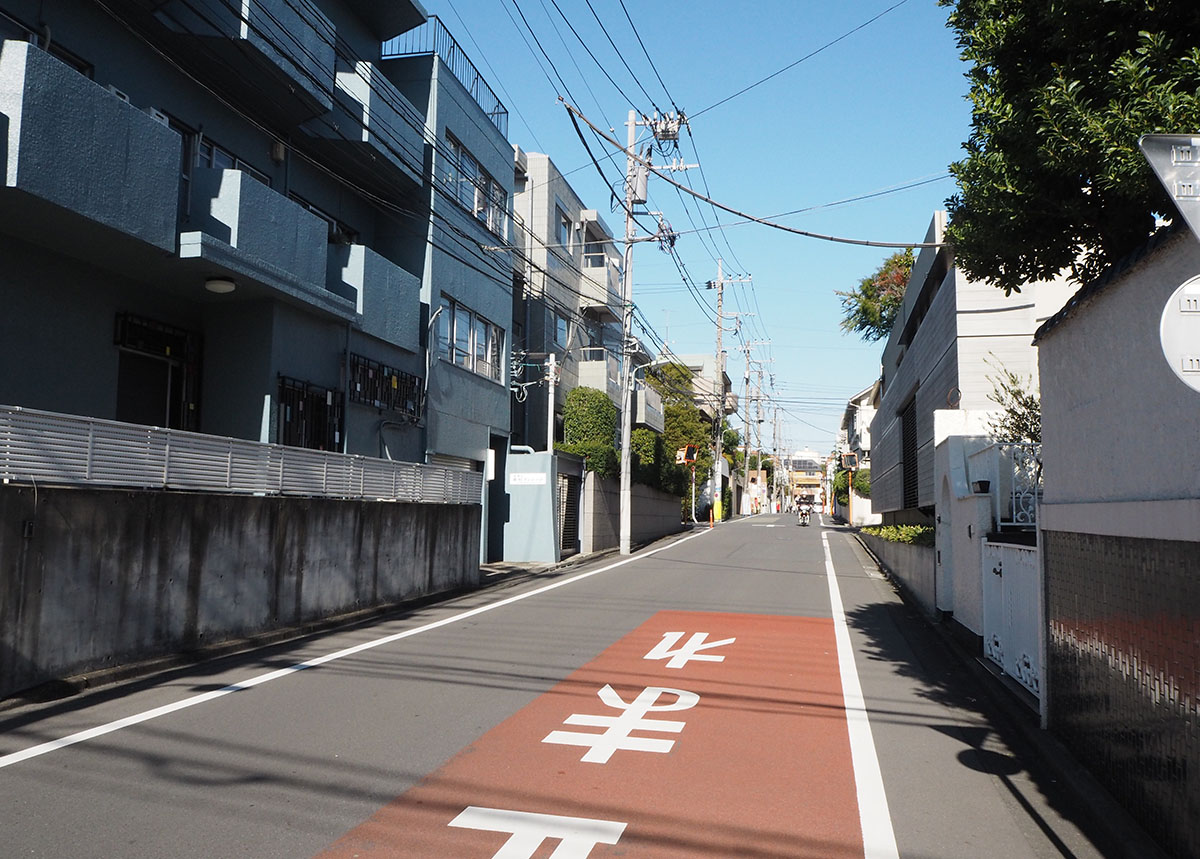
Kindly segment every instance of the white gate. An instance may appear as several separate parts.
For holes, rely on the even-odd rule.
[[[991,543],[983,541],[983,618],[985,655],[1040,699],[1041,607],[1041,591],[1038,566],[1038,549],[1033,547]]]

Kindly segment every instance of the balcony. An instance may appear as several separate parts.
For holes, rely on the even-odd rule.
[[[457,80],[468,92],[498,131],[507,138],[508,124],[508,111],[437,16],[430,16],[424,24],[404,34],[384,43],[382,53],[385,60],[433,54],[439,57]]]
[[[53,242],[56,247],[79,249],[89,240],[104,245],[111,234],[96,230],[98,224],[161,250],[174,251],[180,162],[180,138],[174,131],[48,54],[24,41],[0,42],[0,127],[7,126],[0,138],[0,163],[5,167],[5,228],[39,243]],[[10,196],[18,191],[30,196],[15,205]]]
[[[424,152],[422,135],[424,119],[416,109],[372,62],[359,61],[351,68],[336,73],[333,109],[327,114],[306,123],[302,129],[313,141],[313,146],[355,172],[358,179],[370,187],[404,193],[420,187]]]
[[[618,408],[622,406],[620,382],[620,362],[618,358],[603,347],[585,347],[581,352],[581,359],[578,364],[578,386],[594,388],[605,392]]]
[[[353,303],[361,321],[363,332],[414,353],[419,351],[420,279],[363,245],[330,245],[328,261],[328,283],[331,291]]]
[[[117,0],[123,7],[132,7],[141,15],[139,23],[152,29],[152,35],[166,43],[164,47],[207,82],[215,84],[222,92],[273,116],[296,124],[332,109],[336,34],[334,24],[309,0],[169,0],[160,3],[149,0]]]
[[[328,223],[240,170],[197,168],[192,175],[190,230],[179,235],[179,257],[196,262],[206,275],[223,275],[237,281],[240,294],[269,295],[320,308],[346,320],[356,317],[356,302],[327,289]]]

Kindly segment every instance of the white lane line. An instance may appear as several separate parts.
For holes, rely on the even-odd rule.
[[[832,560],[827,531],[821,533],[835,631],[842,688],[854,771],[865,859],[895,859],[899,857],[878,759],[856,665],[843,605]]]
[[[237,692],[246,690],[289,675],[462,621],[609,571],[634,561],[643,559],[707,533],[705,529],[666,545],[635,555],[596,569],[433,622],[336,651],[287,667],[249,678],[218,689],[203,693],[15,752],[0,757],[0,769],[133,726]]]

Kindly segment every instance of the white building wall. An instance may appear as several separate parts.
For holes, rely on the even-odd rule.
[[[1175,540],[1200,540],[1200,393],[1183,384],[1167,363],[1160,346],[1159,327],[1164,306],[1178,285],[1200,273],[1200,243],[1190,234],[1182,234],[1122,276],[1122,280],[1087,298],[1077,318],[1068,318],[1049,331],[1038,343],[1042,382],[1044,491],[1040,520],[1042,529]]]

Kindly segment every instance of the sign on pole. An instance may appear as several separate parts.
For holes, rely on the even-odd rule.
[[[1147,161],[1174,202],[1179,212],[1195,235],[1200,239],[1200,133],[1195,135],[1151,134],[1142,136],[1139,140],[1139,145]]]

